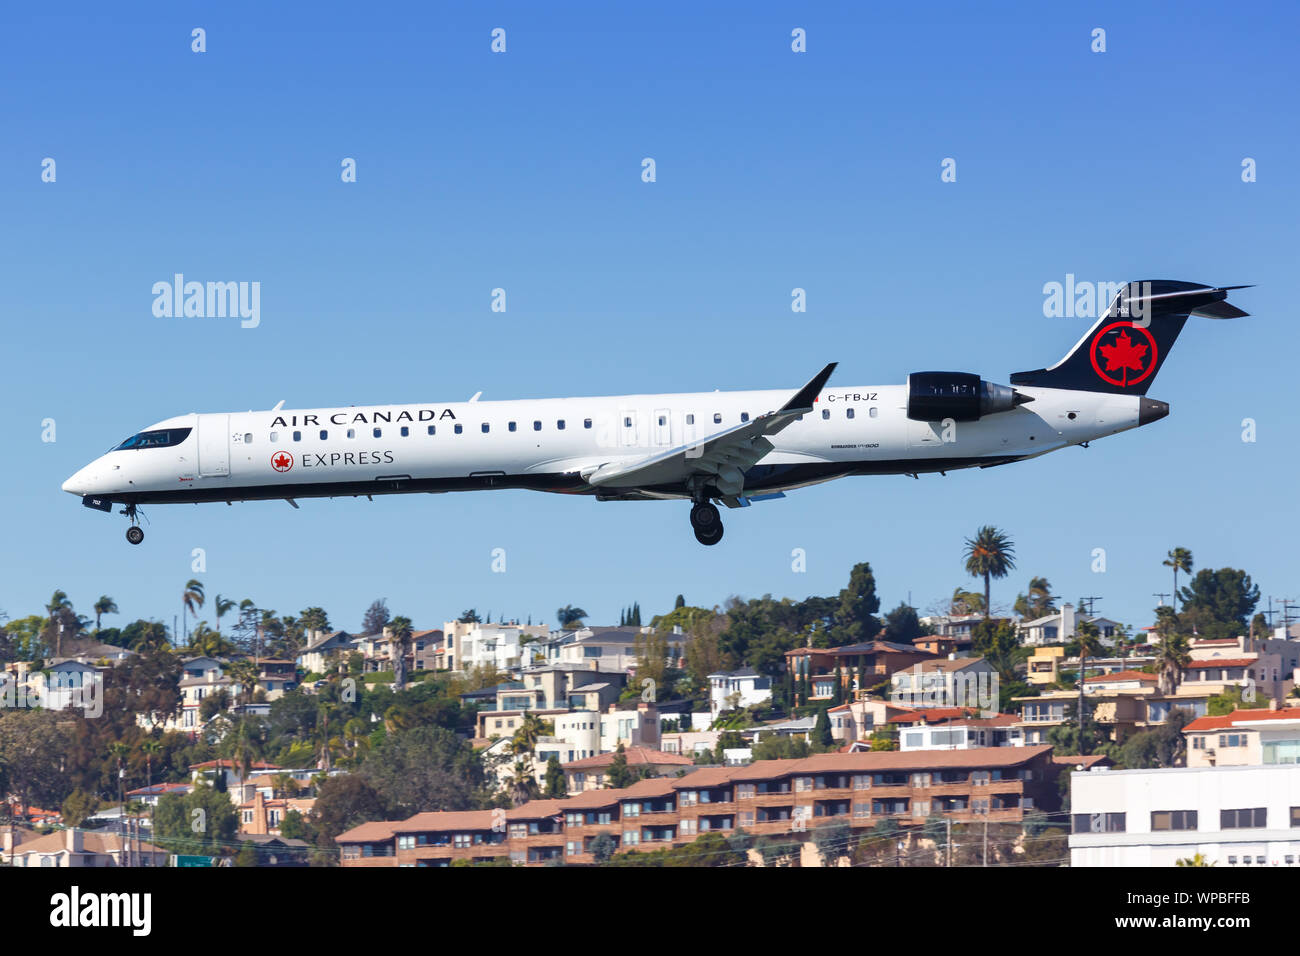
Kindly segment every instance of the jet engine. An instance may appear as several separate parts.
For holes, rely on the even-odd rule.
[[[974,421],[986,416],[1011,410],[1034,399],[1008,386],[987,382],[974,373],[928,371],[909,374],[907,418],[919,421]]]

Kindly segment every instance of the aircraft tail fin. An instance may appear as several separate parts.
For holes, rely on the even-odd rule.
[[[1211,287],[1177,280],[1145,280],[1128,283],[1118,291],[1105,313],[1062,360],[1049,368],[1014,373],[1009,380],[1012,386],[1022,385],[1125,394],[1145,395],[1190,315],[1224,320],[1249,314],[1226,302],[1229,291],[1250,286]]]

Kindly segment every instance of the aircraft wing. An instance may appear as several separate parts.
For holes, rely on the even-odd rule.
[[[802,415],[812,411],[814,402],[838,363],[830,363],[780,408],[692,443],[637,459],[608,462],[582,471],[582,477],[593,486],[606,488],[649,487],[687,482],[694,477],[706,478],[724,496],[738,496],[743,489],[744,473],[774,448],[768,437],[779,432]]]

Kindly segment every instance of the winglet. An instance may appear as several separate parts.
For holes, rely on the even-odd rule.
[[[779,412],[786,412],[811,409],[812,405],[831,376],[838,363],[833,362],[828,365],[804,386],[781,408]]]
[[[273,411],[278,411],[282,409],[286,401],[282,399],[270,410]]]

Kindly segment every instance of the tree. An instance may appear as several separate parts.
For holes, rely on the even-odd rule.
[[[1156,656],[1156,665],[1158,669],[1160,690],[1167,696],[1176,692],[1184,671],[1191,659],[1189,641],[1185,635],[1172,630],[1163,634]]]
[[[600,832],[591,842],[589,850],[598,865],[605,864],[612,858],[617,847],[615,840],[608,832]]]
[[[1184,587],[1181,592],[1183,607],[1179,617],[1202,639],[1229,638],[1248,633],[1248,620],[1259,601],[1260,591],[1245,571],[1231,568],[1221,568],[1216,570],[1203,569],[1196,574],[1189,587]]]
[[[564,773],[556,756],[552,754],[548,759],[545,774],[546,789],[545,794],[546,798],[561,799],[567,797],[567,786]]]
[[[852,828],[848,822],[837,822],[818,826],[813,832],[813,838],[822,866],[833,866],[841,855],[846,855],[853,840]]]
[[[362,634],[368,635],[381,633],[390,620],[391,616],[385,599],[380,598],[372,602],[367,609],[362,619]]]
[[[406,657],[409,650],[413,631],[411,619],[403,616],[393,617],[389,625],[391,640],[394,679],[393,684],[393,691],[398,692],[404,689],[406,680]]]
[[[1177,610],[1176,606],[1179,593],[1178,576],[1180,570],[1190,575],[1193,567],[1193,556],[1189,549],[1177,547],[1167,552],[1167,558],[1161,563],[1165,566],[1173,569],[1173,596],[1174,610]]]
[[[1177,859],[1175,865],[1178,867],[1213,867],[1216,863],[1208,860],[1200,851],[1190,857]]]
[[[320,784],[313,810],[317,844],[330,848],[338,835],[362,823],[389,818],[386,803],[378,790],[366,779],[356,774],[341,774],[328,777]]]
[[[1048,580],[1042,577],[1032,577],[1029,582],[1027,594],[1018,595],[1013,609],[1016,615],[1025,620],[1032,620],[1055,613],[1057,609],[1055,603]]]
[[[561,629],[575,629],[581,627],[585,618],[589,616],[587,612],[581,608],[570,605],[565,605],[557,610],[556,615],[560,625]]]
[[[463,810],[475,808],[486,801],[486,777],[482,762],[469,743],[452,731],[439,727],[422,725],[394,733],[389,732],[377,742],[363,760],[357,773],[384,796],[388,812],[395,817],[406,817],[418,812],[430,810]]]
[[[984,617],[989,618],[991,603],[991,578],[1003,578],[1015,568],[1014,547],[1008,536],[997,528],[985,525],[981,527],[973,538],[967,539],[965,543],[965,568],[969,575],[984,578]]]
[[[217,594],[214,599],[213,605],[216,621],[216,633],[220,635],[221,618],[226,614],[236,607],[236,602],[231,599],[223,597],[221,594]]]
[[[800,736],[771,734],[762,737],[753,747],[752,754],[754,760],[788,759],[801,759],[812,755],[812,748],[806,739]]]
[[[309,607],[300,612],[297,622],[304,632],[329,632],[330,626],[327,613],[321,607]]]
[[[629,768],[624,745],[620,743],[606,774],[608,788],[619,789],[627,787],[637,779],[637,775]]]
[[[93,608],[95,615],[95,629],[97,633],[100,629],[102,616],[106,614],[115,614],[119,613],[117,605],[112,598],[106,595],[103,595],[94,603]]]
[[[285,815],[280,824],[280,834],[283,838],[312,841],[314,836],[311,828],[298,810],[292,808]]]
[[[916,610],[900,600],[900,604],[886,615],[884,623],[886,640],[896,643],[910,644],[914,638],[921,636],[922,630]]]
[[[812,735],[819,752],[825,752],[835,749],[835,744],[830,725],[827,708],[823,707],[818,709]]]
[[[684,607],[686,602],[683,595],[679,594],[676,598],[674,605],[674,609]]]
[[[964,616],[984,613],[985,603],[983,595],[976,592],[972,592],[959,585],[955,588],[952,596],[948,603],[948,613],[952,616]]]
[[[51,759],[52,755],[64,754],[67,744],[67,734],[61,726],[64,716],[46,709],[0,709],[0,765],[6,777],[8,790],[18,796],[23,813],[28,812],[34,802],[44,806],[58,806],[69,791],[62,760]]]
[[[192,617],[196,619],[198,610],[202,608],[205,600],[204,585],[198,579],[190,579],[185,586],[182,597],[183,612],[187,612]]]
[[[874,577],[870,564],[862,561],[851,569],[848,585],[839,593],[839,604],[835,612],[836,638],[842,644],[851,644],[875,639],[880,632],[881,626],[875,615],[880,609],[880,602],[876,592]]]
[[[215,788],[200,783],[187,795],[165,794],[158,800],[154,815],[154,836],[156,842],[180,854],[211,855],[224,855],[232,844],[238,827],[238,816],[236,808],[227,794]]]
[[[239,659],[222,665],[222,669],[235,686],[239,688],[241,702],[246,705],[251,702],[254,689],[258,686],[260,675],[260,668],[249,659]]]
[[[78,788],[73,791],[62,803],[61,810],[64,826],[74,829],[81,827],[86,820],[98,810],[100,801],[97,797]]]
[[[475,609],[471,608],[461,613],[457,620],[460,623],[480,623],[481,619]]]

